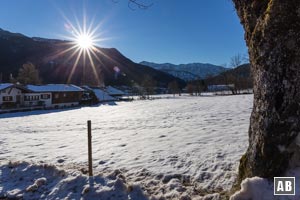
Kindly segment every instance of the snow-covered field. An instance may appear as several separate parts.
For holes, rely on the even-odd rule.
[[[99,192],[102,184],[106,186],[106,192],[116,184],[121,185],[115,188],[122,188],[122,184],[115,179],[108,185],[111,173],[119,174],[127,184],[124,195],[131,199],[142,199],[141,187],[146,196],[163,196],[170,199],[187,199],[211,193],[219,192],[230,188],[235,178],[239,159],[246,149],[248,144],[248,129],[253,95],[238,95],[236,96],[177,97],[173,99],[163,99],[143,101],[119,102],[115,105],[105,105],[66,110],[39,111],[5,114],[0,115],[0,146],[0,161],[2,165],[0,169],[0,175],[6,177],[5,181],[0,179],[0,197],[9,194],[14,195],[13,189],[18,188],[27,188],[37,180],[33,177],[28,179],[28,184],[19,187],[16,181],[10,185],[4,182],[10,182],[11,170],[21,171],[32,170],[37,172],[42,177],[48,180],[52,176],[46,177],[44,163],[58,166],[64,169],[68,180],[76,170],[85,171],[87,160],[87,139],[86,120],[92,120],[93,150],[94,169],[96,174],[102,173],[97,183]],[[9,160],[31,162],[40,164],[31,165],[27,163],[15,164],[7,164]],[[88,177],[80,175],[83,182],[90,183]],[[45,198],[48,193],[41,192],[37,198]],[[56,183],[61,183],[60,178],[48,184],[52,186]],[[50,172],[55,174],[58,169],[52,167]],[[53,199],[63,197],[53,195]],[[82,189],[78,192],[82,196]],[[129,183],[134,185],[129,187]],[[130,194],[135,191],[135,195]]]

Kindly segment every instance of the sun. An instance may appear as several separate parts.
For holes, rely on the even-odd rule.
[[[93,37],[91,35],[87,34],[83,34],[85,33],[81,34],[80,33],[77,37],[76,35],[75,41],[77,46],[81,49],[86,50],[91,49],[94,45]]]
[[[107,58],[111,59],[109,56],[102,52],[101,48],[97,47],[104,41],[111,38],[104,37],[104,30],[102,26],[104,22],[104,20],[99,21],[95,24],[95,17],[90,21],[84,11],[82,21],[78,20],[78,16],[75,16],[75,21],[73,22],[66,17],[62,11],[61,13],[65,20],[64,27],[67,33],[66,35],[61,35],[65,40],[66,48],[55,55],[58,56],[66,54],[69,54],[65,62],[71,61],[71,59],[75,58],[74,62],[72,65],[69,73],[67,82],[70,83],[73,76],[80,62],[82,62],[82,84],[85,84],[86,75],[86,70],[92,70],[92,71],[97,82],[101,82],[99,75],[102,69],[99,67],[102,62],[99,56],[101,54]]]

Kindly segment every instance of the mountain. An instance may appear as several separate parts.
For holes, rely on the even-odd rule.
[[[33,63],[39,70],[43,83],[65,83],[97,85],[103,81],[108,85],[123,85],[142,84],[146,77],[150,77],[157,82],[159,86],[167,86],[169,82],[176,80],[182,87],[185,83],[184,81],[171,75],[154,69],[150,67],[135,63],[123,55],[116,48],[106,48],[94,47],[94,53],[89,53],[92,59],[92,63],[86,54],[86,62],[84,65],[84,56],[77,58],[78,52],[76,53],[72,43],[73,42],[54,39],[48,39],[35,37],[31,38],[18,33],[13,33],[0,29],[0,79],[2,76],[2,82],[7,82],[11,73],[16,78],[19,69],[24,63],[29,62]]]
[[[177,65],[169,63],[158,64],[156,63],[144,61],[139,63],[153,68],[170,74],[174,76],[182,79],[186,81],[190,81],[199,79],[203,79],[209,76],[214,76],[219,74],[227,70],[227,68],[206,63],[197,63],[183,64]]]
[[[246,89],[251,88],[253,87],[252,82],[253,82],[252,77],[250,66],[250,64],[243,64],[237,67],[226,71],[216,76],[212,77],[210,77],[204,80],[205,81],[207,85],[216,85],[233,84],[241,89]]]

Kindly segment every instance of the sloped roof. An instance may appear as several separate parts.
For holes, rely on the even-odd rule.
[[[70,84],[50,84],[46,85],[27,85],[26,87],[30,90],[34,92],[77,92],[84,91],[83,89],[77,86]]]
[[[14,85],[11,83],[1,83],[0,86],[0,91],[10,87]]]
[[[126,94],[122,91],[115,88],[111,86],[109,86],[106,88],[106,92],[110,95],[124,95]]]
[[[104,91],[100,89],[93,89],[93,93],[94,92],[96,96],[99,101],[112,101],[116,100],[115,98],[111,96],[107,93]]]
[[[90,87],[86,85],[80,87],[82,88],[82,89],[86,91],[93,91],[93,88]]]

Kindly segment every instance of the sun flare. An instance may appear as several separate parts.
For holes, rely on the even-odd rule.
[[[66,63],[74,58],[74,62],[71,67],[69,73],[67,82],[71,83],[72,78],[78,66],[82,65],[82,85],[86,84],[86,71],[92,70],[95,79],[99,84],[104,81],[100,79],[99,75],[103,69],[100,68],[100,65],[103,65],[99,55],[101,55],[111,59],[108,55],[104,54],[98,46],[104,41],[110,39],[105,37],[104,36],[103,21],[99,21],[98,23],[95,23],[95,18],[92,18],[92,20],[88,20],[85,12],[84,12],[82,21],[79,21],[77,16],[75,16],[75,20],[73,22],[66,17],[62,11],[62,15],[65,20],[64,27],[67,33],[66,35],[62,35],[68,45],[65,49],[57,54],[57,56],[65,54],[69,54],[66,59]]]
[[[75,41],[78,47],[85,50],[92,48],[94,46],[93,42],[93,38],[90,35],[86,34],[81,34],[77,36]]]

